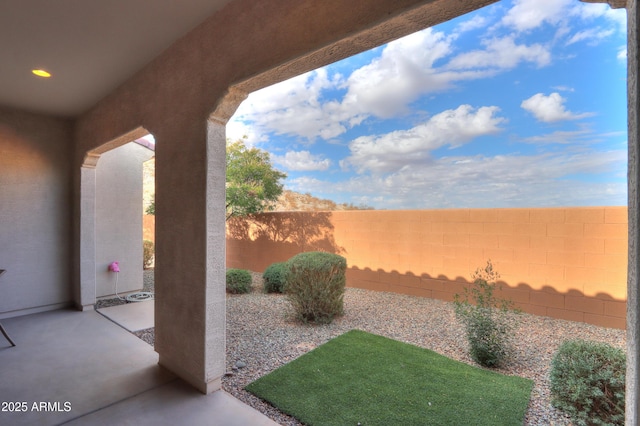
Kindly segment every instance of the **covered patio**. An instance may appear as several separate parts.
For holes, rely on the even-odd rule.
[[[222,377],[225,373],[225,125],[250,92],[350,56],[487,5],[497,0],[323,0],[194,0],[178,3],[168,0],[82,2],[35,0],[8,4],[0,16],[0,51],[4,55],[0,75],[0,269],[8,270],[0,280],[0,319],[18,345],[14,347],[0,339],[0,403],[27,403],[27,412],[0,411],[0,424],[200,424],[270,424],[267,420],[220,391]],[[151,133],[156,139],[156,220],[155,349],[95,312],[97,274],[107,270],[108,264],[96,259],[96,248],[120,237],[116,229],[108,238],[96,234],[96,167],[104,153]],[[636,0],[602,0],[614,7],[628,8],[629,223],[627,424],[638,424],[638,356],[638,217],[638,42]],[[38,67],[50,71],[52,78],[43,81],[30,73]]]
[[[0,393],[3,405],[0,420],[2,424],[21,425],[47,425],[70,424],[76,425],[133,424],[137,425],[184,424],[258,425],[276,425],[271,420],[221,390],[205,396],[158,364],[158,356],[150,346],[120,326],[94,311],[81,312],[64,309],[6,319],[2,321],[16,343],[14,348],[5,339],[0,339]]]

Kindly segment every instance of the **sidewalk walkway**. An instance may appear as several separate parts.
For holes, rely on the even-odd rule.
[[[134,332],[154,327],[154,300],[145,301],[129,303],[121,305],[98,309],[97,312],[129,331]]]

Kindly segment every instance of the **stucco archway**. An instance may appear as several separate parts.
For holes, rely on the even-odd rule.
[[[74,301],[78,310],[93,310],[96,302],[96,265],[97,248],[96,223],[97,212],[96,207],[96,199],[97,195],[96,188],[97,181],[96,176],[96,171],[101,155],[142,137],[150,133],[145,129],[140,127],[97,148],[86,153],[83,159],[80,171],[80,201],[79,254],[79,265],[80,283],[74,296]]]

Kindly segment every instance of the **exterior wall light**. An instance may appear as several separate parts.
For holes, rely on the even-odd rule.
[[[51,74],[48,72],[42,69],[33,69],[31,72],[35,75],[43,78],[47,78],[51,77]]]

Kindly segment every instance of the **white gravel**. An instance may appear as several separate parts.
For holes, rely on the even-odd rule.
[[[329,325],[304,325],[293,322],[289,304],[284,296],[261,293],[261,274],[254,274],[254,286],[251,294],[227,296],[227,374],[223,379],[224,390],[283,425],[301,425],[297,421],[245,391],[244,386],[329,340],[351,329],[359,329],[430,349],[456,360],[473,364],[467,353],[467,346],[462,326],[456,321],[452,303],[425,298],[348,288],[345,294],[345,315]],[[565,340],[579,338],[605,342],[624,349],[626,344],[625,330],[602,328],[580,323],[522,314],[514,340],[518,343],[511,363],[496,371],[532,379],[535,383],[524,425],[570,425],[569,419],[550,405],[548,374],[550,362],[558,346]],[[135,334],[153,344],[153,328]],[[245,363],[247,367],[237,368],[238,361]]]

